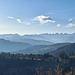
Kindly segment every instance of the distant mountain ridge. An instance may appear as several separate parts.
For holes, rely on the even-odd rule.
[[[36,45],[52,45],[53,43],[53,42],[42,40],[29,39],[25,38],[15,38],[12,40],[10,41],[21,42],[28,43],[33,46]]]
[[[65,46],[71,44],[69,43],[56,43],[58,44],[48,45],[37,45],[29,47],[23,50],[20,50],[13,53],[17,53],[30,54],[42,54],[56,50],[57,48]]]
[[[70,52],[75,52],[75,43],[73,43],[62,47],[60,47],[54,51],[50,52],[52,53],[50,54],[57,55],[63,52],[67,54],[72,53]]]
[[[33,46],[33,45],[50,45],[53,44],[53,42],[47,41],[42,39],[42,38],[40,38],[37,34],[37,37],[36,36],[33,36],[33,38],[31,37],[32,35],[29,36],[28,38],[27,36],[24,35],[24,36],[21,36],[17,34],[5,34],[5,35],[0,35],[0,37],[1,39],[9,40],[14,42],[23,42],[23,43],[28,43]],[[37,39],[34,39],[34,37]],[[37,38],[37,37],[39,37]],[[39,39],[38,39],[39,38]]]
[[[57,43],[64,43],[69,42],[74,43],[75,41],[75,33],[71,34],[64,33],[63,35],[63,33],[59,34],[58,33],[54,34],[50,34],[46,33],[47,34],[41,34],[27,35],[21,35],[23,36],[16,34],[8,34],[0,35],[0,38],[7,39],[5,40],[10,40],[14,41],[16,37],[16,41],[18,39],[26,39],[39,40],[50,42]],[[18,41],[19,43],[19,40]]]
[[[6,34],[0,35],[0,51],[6,51],[4,52],[8,51],[12,52],[12,51],[16,52],[27,53],[33,53],[31,54],[35,53],[36,55],[36,53],[41,54],[51,51],[53,51],[60,47],[62,47],[71,43],[74,43],[75,41],[75,33],[71,34],[65,34],[67,33],[64,34],[60,33],[62,34],[55,33],[57,34],[49,34],[45,33],[47,34],[41,34],[27,35],[12,34]]]
[[[19,50],[24,49],[31,46],[30,44],[21,42],[12,42],[8,40],[2,39],[0,39],[0,52],[8,52],[15,51]]]

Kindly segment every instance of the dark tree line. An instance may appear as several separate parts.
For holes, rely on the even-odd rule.
[[[45,71],[43,67],[41,68],[42,67],[34,69],[36,70],[36,71],[35,75],[75,75],[75,53],[74,52],[68,53],[70,54],[66,54],[63,52],[61,53],[57,56],[56,57],[56,62],[57,62],[55,66],[54,65],[54,69],[53,70],[50,66],[50,68],[46,70]]]
[[[47,54],[42,55],[38,54],[37,55],[29,54],[16,54],[6,53],[2,52],[1,54],[0,52],[0,75],[75,75],[75,53],[73,52],[69,53],[71,54],[66,54],[63,52],[56,56],[51,55],[47,53]]]
[[[0,54],[0,58],[11,59],[21,59],[34,60],[44,60],[48,58],[48,57],[52,57],[52,55],[48,54],[48,53],[43,55],[39,54],[23,54],[17,53],[19,54],[14,54],[2,52]]]

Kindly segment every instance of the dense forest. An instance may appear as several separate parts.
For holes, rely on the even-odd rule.
[[[75,75],[75,53],[73,52],[72,52],[68,54],[66,54],[63,52],[56,56],[51,55],[47,53],[47,54],[40,55],[40,54],[35,55],[31,54],[16,54],[6,53],[2,52],[1,54],[0,52],[0,75]]]

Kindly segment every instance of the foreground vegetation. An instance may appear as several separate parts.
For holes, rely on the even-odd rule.
[[[0,75],[75,75],[75,53],[71,52],[71,53],[66,55],[64,52],[60,53],[58,56],[54,56],[47,54],[42,55],[38,54],[39,55],[25,54],[26,55],[22,54],[14,54],[6,53],[2,52],[1,54],[0,52]]]

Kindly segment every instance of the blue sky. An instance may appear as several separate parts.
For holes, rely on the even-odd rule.
[[[32,34],[47,33],[74,33],[75,31],[75,3],[74,5],[75,1],[75,0],[0,0],[0,34],[10,34],[8,33],[15,34],[15,33],[22,34]]]

